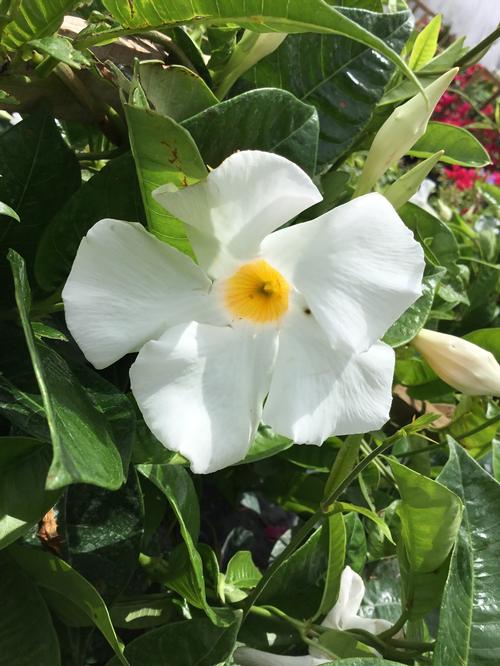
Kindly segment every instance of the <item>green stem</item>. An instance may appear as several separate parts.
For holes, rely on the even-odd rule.
[[[435,647],[435,642],[424,642],[401,640],[391,638],[387,641],[393,646],[399,648],[414,650],[421,652],[426,652],[433,651]]]
[[[403,436],[399,430],[397,433],[387,439],[356,465],[351,472],[321,503],[321,510],[328,513],[330,505],[334,503],[365,468],[378,456],[384,452]]]
[[[397,458],[402,458],[411,457],[418,454],[422,453],[433,452],[437,448],[441,448],[446,446],[449,444],[445,441],[443,442],[434,444],[430,446],[423,447],[410,451],[399,453],[393,453],[392,455]]]
[[[487,428],[500,420],[500,413],[495,416],[488,419],[478,426],[454,438],[458,441],[462,440],[474,435],[483,430]]]
[[[460,58],[456,64],[457,66],[462,67],[466,65],[475,58],[475,56],[479,54],[492,44],[500,35],[500,24],[493,32],[488,35],[480,42],[473,48],[469,51],[461,58]]]
[[[111,159],[120,155],[126,151],[122,148],[115,148],[100,152],[80,152],[76,153],[76,157],[78,161],[99,161],[104,160]]]
[[[246,619],[250,610],[264,591],[283,563],[295,552],[311,532],[318,521],[324,519],[324,515],[321,510],[317,510],[301,527],[293,536],[287,547],[283,550],[270,567],[267,569],[257,585],[247,599],[244,610],[242,622]]]
[[[405,608],[398,619],[390,628],[383,632],[379,634],[379,639],[383,640],[391,638],[399,632],[403,628],[407,621],[409,616],[409,611]]]

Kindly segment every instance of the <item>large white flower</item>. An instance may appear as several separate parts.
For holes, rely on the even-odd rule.
[[[158,202],[184,222],[198,263],[149,234],[140,224],[107,219],[99,221],[83,238],[63,293],[68,327],[90,363],[102,369],[129,352],[140,352],[130,372],[132,390],[148,426],[164,445],[186,456],[197,473],[211,472],[244,459],[261,420],[296,442],[318,444],[332,434],[360,433],[381,427],[388,417],[394,361],[393,349],[377,340],[420,294],[424,263],[422,249],[387,200],[379,194],[368,194],[335,209],[314,220],[274,231],[322,198],[310,178],[293,163],[278,155],[244,150],[229,157],[202,182],[177,190],[167,185],[154,192]]]
[[[343,631],[351,629],[361,629],[376,635],[388,630],[392,626],[389,621],[383,619],[362,617],[358,615],[365,592],[365,587],[362,578],[348,566],[343,569],[341,577],[339,595],[336,603],[322,622],[322,627]],[[235,651],[234,660],[240,666],[317,666],[331,662],[330,658],[322,653],[320,648],[310,648],[308,656],[282,656],[246,647],[240,647]]]

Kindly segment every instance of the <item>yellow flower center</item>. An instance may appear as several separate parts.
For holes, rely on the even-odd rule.
[[[263,260],[259,259],[243,265],[226,281],[224,294],[226,306],[235,317],[246,319],[259,323],[267,323],[279,320],[288,309],[288,303],[289,285],[280,273]]]

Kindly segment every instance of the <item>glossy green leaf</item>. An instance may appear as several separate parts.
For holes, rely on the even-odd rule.
[[[460,663],[466,666],[486,666],[500,661],[500,639],[498,610],[500,603],[500,589],[498,584],[500,556],[499,526],[500,522],[500,485],[471,458],[462,447],[450,441],[450,457],[438,480],[458,495],[464,503],[464,515],[457,542],[452,558],[441,609],[439,629],[433,663],[437,666],[455,666]]]
[[[234,23],[258,32],[280,32],[291,33],[314,32],[346,36],[379,51],[403,71],[412,80],[414,75],[398,54],[381,39],[322,0],[310,0],[306,4],[299,0],[247,0],[243,8],[238,0],[230,0],[222,4],[215,0],[194,0],[187,5],[183,3],[172,4],[169,0],[158,0],[154,4],[147,0],[134,0],[131,5],[128,0],[104,0],[104,4],[118,22],[123,26],[131,28],[161,28],[188,23],[229,24]],[[86,41],[94,42],[93,38]]]
[[[45,491],[45,483],[50,464],[51,454],[50,445],[32,438],[10,437],[0,437],[0,548],[7,546],[39,522],[44,515],[54,504],[59,494],[57,491]]]
[[[385,58],[377,57],[370,48],[346,38],[324,34],[315,34],[311,32],[300,35],[289,35],[280,47],[246,74],[246,78],[258,87],[269,86],[287,89],[303,102],[316,106],[320,122],[320,139],[318,157],[319,165],[331,164],[345,154],[364,130],[393,72],[393,67]],[[412,20],[410,12],[398,12],[391,14],[377,14],[356,9],[341,9],[343,14],[382,39],[397,51],[401,50],[411,31]]]
[[[197,147],[189,133],[173,120],[150,110],[137,108],[125,104],[125,109],[132,151],[134,157],[149,230],[159,238],[186,253],[190,253],[190,246],[182,223],[171,215],[153,199],[152,192],[161,185],[171,183],[179,187],[185,186],[206,177],[207,171]]]
[[[362,614],[366,617],[385,619],[393,623],[401,616],[401,598],[399,574],[399,569],[396,558],[386,558],[377,562],[375,568],[370,569],[370,575],[365,580],[365,592],[362,603]]]
[[[487,328],[473,331],[463,336],[463,338],[491,352],[500,363],[500,328]]]
[[[340,586],[341,575],[344,568],[346,548],[346,533],[343,515],[339,513],[328,516],[327,526],[329,542],[328,549],[328,562],[323,592],[320,604],[317,612],[317,616],[327,614],[333,607],[338,597]]]
[[[8,50],[14,50],[30,40],[41,38],[56,32],[62,22],[64,15],[70,12],[78,3],[74,0],[21,0],[12,21],[7,24],[2,35],[2,45]]]
[[[415,143],[410,151],[409,155],[422,158],[428,158],[440,150],[446,151],[440,161],[469,167],[482,167],[491,163],[490,157],[479,141],[475,138],[473,134],[464,128],[445,123],[435,122],[430,122],[424,135]]]
[[[145,633],[129,643],[126,648],[125,653],[131,666],[164,666],[168,657],[168,666],[212,666],[225,662],[233,650],[241,619],[241,611],[234,612],[226,610],[221,614],[226,622],[225,626],[216,626],[207,619],[198,617],[180,622],[171,623]],[[117,666],[119,662],[114,657],[106,666]]]
[[[445,561],[454,545],[460,524],[462,513],[462,503],[456,494],[443,485],[392,460],[391,467],[402,498],[398,511],[401,521],[402,538],[412,571],[417,572],[433,572]]]
[[[422,283],[422,295],[417,300],[389,329],[383,337],[384,342],[394,347],[399,347],[411,341],[425,324],[430,314],[434,298],[436,288],[441,278],[445,271],[443,268],[435,268],[424,277]]]
[[[79,189],[58,212],[50,222],[44,232],[37,250],[35,265],[36,279],[43,288],[49,291],[59,288],[68,276],[81,239],[96,222],[104,218],[112,218],[136,222],[144,222],[145,218],[133,160],[129,153],[111,161]]]
[[[446,224],[439,219],[415,204],[408,203],[400,209],[399,213],[405,223],[413,232],[416,238],[421,244],[428,260],[435,265],[453,268],[455,263],[458,259],[460,254],[458,244],[453,233]]]
[[[366,645],[360,642],[355,634],[352,634],[348,631],[342,631],[334,629],[330,629],[318,636],[318,643],[326,650],[326,654],[339,657],[367,656],[372,654],[371,649]]]
[[[254,462],[271,457],[280,452],[289,448],[293,445],[293,441],[275,433],[267,426],[260,426],[249,451],[242,464]]]
[[[53,36],[44,37],[30,41],[29,46],[43,54],[50,56],[61,62],[65,63],[76,69],[80,69],[84,66],[90,66],[91,60],[81,51],[75,49],[69,39],[58,35],[51,35]]]
[[[367,541],[363,525],[360,519],[356,513],[351,513],[344,516],[344,520],[346,529],[346,564],[358,573],[362,574],[367,558]]]
[[[128,629],[148,629],[152,627],[170,622],[175,612],[176,607],[171,598],[165,593],[151,593],[151,594],[118,601],[109,609],[111,619],[114,627]]]
[[[1,640],[0,661],[0,666],[60,666],[61,660],[59,645],[50,614],[38,589],[29,579],[6,552],[0,554],[0,564],[2,572],[0,579],[0,597],[2,601],[2,611],[0,615],[0,636]]]
[[[42,550],[16,546],[12,546],[9,552],[20,567],[39,587],[45,588],[62,597],[71,605],[76,606],[77,610],[86,614],[89,618],[102,633],[114,651],[123,666],[130,666],[127,660],[123,655],[123,647],[116,635],[110,619],[108,610],[104,602],[94,587],[62,559]]]
[[[365,507],[345,502],[339,502],[341,501],[335,503],[335,509],[347,512],[354,512],[364,516],[376,524],[380,531],[390,542],[394,543],[389,527],[382,518],[373,511]]]
[[[267,88],[248,92],[209,108],[183,123],[194,139],[205,161],[211,168],[215,168],[227,157],[238,150],[255,149],[277,153],[293,161],[311,175],[315,170],[319,127],[317,113],[313,107],[298,100],[291,94],[283,90]]]
[[[72,374],[64,360],[53,350],[35,340],[29,319],[30,293],[24,261],[17,253],[10,251],[9,258],[14,278],[16,300],[27,345],[42,398],[53,447],[53,457],[46,483],[47,489],[57,489],[69,484],[79,482],[88,483],[111,489],[117,489],[123,482],[123,471],[121,459],[103,414],[95,408]]]
[[[228,563],[225,576],[226,583],[242,589],[250,589],[256,586],[262,576],[262,574],[253,562],[251,553],[248,551],[237,551]]]
[[[185,120],[218,103],[218,100],[201,77],[191,70],[178,65],[166,67],[157,62],[141,62],[138,67],[139,79],[145,93],[154,110],[163,116],[167,116],[178,122]]]
[[[20,223],[13,219],[2,221],[0,232],[0,282],[3,286],[0,292],[0,302],[14,304],[13,292],[9,266],[6,260],[7,251],[11,248],[22,254],[26,262],[30,278],[36,250],[40,238],[47,224],[57,211],[80,185],[80,169],[75,157],[63,140],[52,117],[43,109],[37,111],[3,133],[0,137],[0,199],[16,211],[21,221]]]
[[[441,25],[441,15],[439,14],[432,18],[426,26],[418,34],[412,49],[409,60],[409,66],[414,70],[420,70],[432,59],[436,51],[438,45],[438,41]]]
[[[350,435],[343,441],[337,454],[324,489],[324,494],[326,498],[342,484],[353,469],[357,461],[363,437],[360,435]]]

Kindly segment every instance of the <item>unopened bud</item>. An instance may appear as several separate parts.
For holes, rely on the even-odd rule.
[[[395,109],[376,134],[366,159],[356,192],[356,197],[369,192],[378,179],[385,173],[389,166],[405,155],[425,132],[430,118],[437,103],[450,84],[459,69],[454,67],[425,88],[427,101],[420,92],[403,104]]]
[[[429,330],[423,328],[418,335],[413,339],[411,344],[418,350],[429,365],[441,379],[454,388],[467,395],[491,395],[500,396],[500,366],[492,353],[473,343],[458,337]]]

